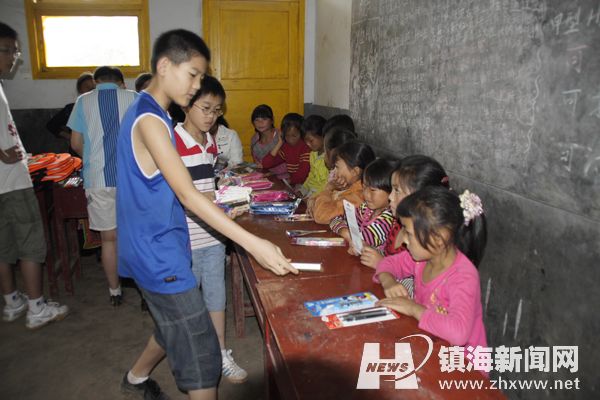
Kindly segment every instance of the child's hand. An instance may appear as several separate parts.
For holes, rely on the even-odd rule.
[[[422,314],[425,309],[422,305],[416,303],[412,300],[404,297],[396,297],[394,298],[387,298],[379,301],[374,305],[379,306],[384,306],[396,311],[405,315],[411,316],[419,320],[420,320]]]
[[[363,246],[363,250],[360,258],[361,264],[371,268],[375,269],[380,260],[384,258],[377,250],[369,246]]]
[[[349,241],[349,246],[347,251],[350,255],[354,256],[358,256],[360,255],[355,249],[352,243],[350,242]]]
[[[391,298],[402,297],[408,298],[409,296],[408,290],[400,283],[396,283],[392,285],[390,285],[387,287],[384,286],[384,292],[387,298]]]

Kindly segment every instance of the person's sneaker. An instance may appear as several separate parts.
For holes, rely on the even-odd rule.
[[[222,374],[232,383],[242,383],[246,381],[248,377],[248,375],[246,371],[238,365],[237,365],[232,356],[232,350],[230,349],[228,350],[222,350]]]
[[[26,321],[26,327],[30,329],[35,329],[40,328],[53,321],[59,321],[63,319],[67,316],[69,311],[68,306],[60,304],[56,302],[45,302],[42,309],[39,313],[35,314],[30,310],[27,312]]]
[[[15,305],[11,305],[5,304],[3,311],[3,320],[7,322],[13,321],[17,319],[26,313],[28,308],[28,303],[27,298],[22,292],[17,292],[17,297]]]
[[[127,376],[128,373],[125,373],[121,383],[121,391],[126,394],[136,394],[140,396],[145,400],[168,400],[170,399],[161,389],[157,382],[150,378],[143,382],[139,384],[132,384],[128,381]]]
[[[111,295],[110,298],[110,302],[113,307],[118,307],[122,304],[123,300],[123,296],[121,295]]]

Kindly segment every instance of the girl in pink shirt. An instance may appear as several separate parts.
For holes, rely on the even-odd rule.
[[[486,224],[480,197],[466,191],[459,197],[455,192],[439,186],[424,188],[406,197],[396,209],[402,227],[403,239],[408,251],[383,259],[377,266],[374,279],[382,284],[387,298],[380,301],[379,305],[385,306],[418,319],[420,328],[457,346],[487,346],[485,329],[483,324],[479,276],[476,267],[482,258],[486,240]],[[408,298],[406,289],[398,280],[410,275],[414,276],[414,301]]]

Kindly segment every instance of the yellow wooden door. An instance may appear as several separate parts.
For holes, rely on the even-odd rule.
[[[275,125],[279,126],[282,117],[289,112],[303,113],[303,92],[304,0],[253,1],[205,0],[203,4],[203,24],[204,36],[211,50],[211,73],[222,82],[227,92],[226,111],[225,116],[231,127],[238,132],[244,147],[244,156],[246,160],[251,161],[250,140],[254,132],[250,119],[251,113],[255,106],[265,103],[272,107],[275,118]]]

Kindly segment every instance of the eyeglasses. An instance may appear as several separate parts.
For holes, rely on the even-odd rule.
[[[201,110],[205,116],[209,116],[214,114],[214,116],[219,117],[223,115],[223,110],[221,109],[214,109],[212,110],[206,107],[194,104],[193,107],[195,107]]]
[[[16,58],[20,58],[22,53],[16,48],[0,48],[0,53],[10,54],[11,55]]]

